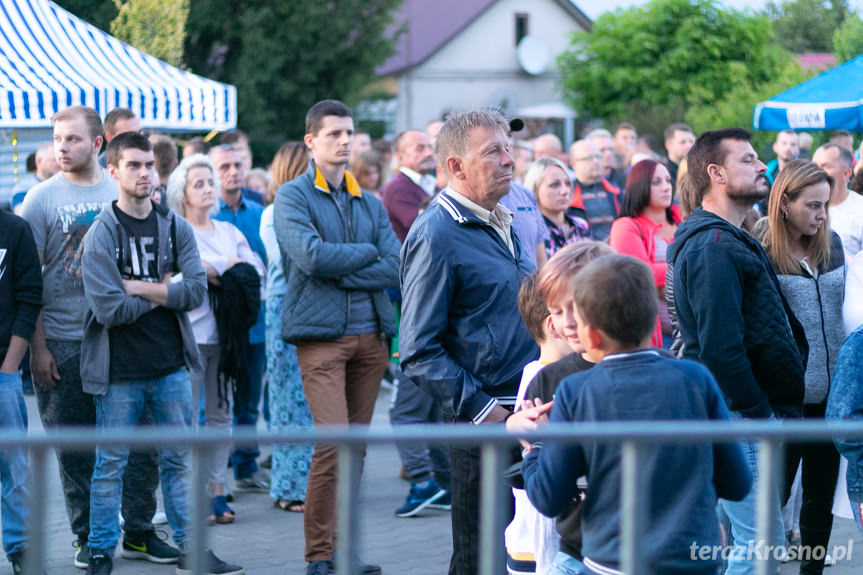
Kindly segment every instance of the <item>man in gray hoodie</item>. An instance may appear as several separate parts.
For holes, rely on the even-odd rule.
[[[198,351],[186,312],[199,306],[206,294],[206,277],[190,225],[149,198],[156,179],[152,146],[146,137],[133,131],[115,136],[106,150],[109,175],[117,181],[120,197],[102,210],[85,236],[82,263],[84,289],[88,305],[81,351],[81,374],[84,391],[94,395],[98,426],[104,429],[136,426],[145,408],[151,411],[155,424],[191,429],[194,410],[188,368],[200,369]],[[119,540],[119,514],[123,472],[129,457],[129,447],[99,447],[92,477],[88,575],[110,575],[113,551]],[[188,529],[189,525],[187,448],[179,446],[160,447],[159,468],[168,519],[180,552],[177,573],[187,572]],[[225,563],[207,551],[206,573],[239,575],[243,568]],[[123,541],[122,556],[147,559],[147,550]]]

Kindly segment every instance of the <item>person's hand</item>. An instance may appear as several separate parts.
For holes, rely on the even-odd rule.
[[[33,383],[45,388],[53,388],[60,379],[58,368],[54,359],[47,347],[40,349],[36,347],[31,347],[31,358],[30,360]]]
[[[543,403],[541,399],[537,398],[533,400],[525,400],[522,405],[522,409],[515,413],[506,420],[506,427],[507,431],[512,432],[533,431],[548,423],[548,414],[553,405],[553,402]],[[531,448],[531,444],[523,439],[518,439],[524,450],[529,451]]]
[[[481,423],[484,424],[491,424],[503,422],[507,419],[511,412],[505,408],[499,405],[495,405],[495,406],[492,410]]]

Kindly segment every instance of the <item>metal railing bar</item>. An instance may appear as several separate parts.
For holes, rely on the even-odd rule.
[[[778,478],[782,463],[783,455],[782,445],[776,439],[766,439],[758,442],[756,516],[756,544],[761,546],[766,555],[756,565],[756,575],[770,575],[779,563],[775,550],[767,548],[773,542],[777,535],[774,531],[773,523],[777,514],[779,501],[778,491]]]
[[[566,442],[587,441],[613,443],[628,441],[639,443],[689,444],[771,438],[796,441],[823,441],[838,438],[863,438],[863,422],[820,422],[811,420],[803,422],[646,422],[621,423],[617,422],[552,424],[540,430],[515,434],[507,433],[502,426],[444,425],[401,426],[397,428],[370,426],[332,426],[278,433],[259,433],[253,430],[237,430],[231,433],[207,429],[192,431],[169,427],[117,428],[106,434],[94,428],[68,428],[28,434],[17,431],[3,431],[0,435],[0,447],[12,446],[29,448],[44,447],[57,447],[65,449],[90,448],[94,445],[138,447],[185,444],[214,446],[229,439],[236,444],[314,443],[319,442],[354,445],[385,444],[431,440],[460,445],[485,443],[512,444],[519,436],[532,441],[555,440]]]
[[[648,505],[649,492],[645,487],[645,482],[643,477],[640,473],[643,446],[631,441],[627,441],[622,444],[621,456],[622,460],[621,469],[622,476],[621,497],[621,570],[629,575],[642,575],[645,571],[645,563],[643,559],[641,542],[645,533],[645,522]]]
[[[337,515],[337,534],[338,544],[336,550],[336,564],[339,573],[343,575],[358,575],[359,551],[359,513],[355,512],[358,502],[359,482],[362,464],[362,449],[354,445],[340,445],[338,451]]]
[[[45,572],[46,540],[44,527],[47,518],[45,510],[48,499],[47,482],[47,447],[36,447],[29,452],[30,460],[31,483],[29,509],[30,512],[27,549],[25,555],[24,573],[31,575],[39,575]]]
[[[195,575],[206,573],[205,558],[207,546],[207,531],[203,522],[208,512],[208,466],[210,450],[207,445],[192,447],[192,473],[191,492],[192,498],[190,537],[187,553],[190,553],[192,572]]]
[[[480,543],[479,571],[480,575],[499,575],[506,572],[505,563],[505,552],[501,535],[504,531],[504,519],[503,514],[505,502],[503,497],[504,447],[496,444],[487,444],[482,446],[480,456]]]

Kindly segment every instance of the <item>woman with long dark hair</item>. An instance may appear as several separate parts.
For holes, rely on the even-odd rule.
[[[610,246],[619,253],[633,256],[647,263],[651,269],[656,283],[660,323],[652,341],[652,345],[669,347],[672,341],[672,328],[664,295],[667,268],[666,251],[669,244],[673,242],[675,232],[681,220],[677,206],[673,206],[673,191],[670,173],[663,163],[647,159],[634,164],[628,176],[619,218],[612,224],[609,239]]]
[[[839,350],[844,340],[842,317],[845,277],[845,259],[840,237],[830,229],[828,209],[832,179],[826,172],[808,160],[795,160],[786,164],[774,183],[768,202],[768,216],[759,221],[756,231],[777,275],[782,293],[794,315],[803,326],[808,344],[808,360],[805,375],[803,418],[823,419]],[[802,463],[803,501],[800,516],[801,538],[804,549],[826,549],[832,529],[832,502],[839,469],[839,454],[832,442],[787,445],[785,495],[787,500],[798,466]],[[821,573],[824,566],[824,554],[819,552],[803,556],[800,573]]]

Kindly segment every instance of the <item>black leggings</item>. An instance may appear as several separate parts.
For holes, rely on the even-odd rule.
[[[826,553],[832,529],[832,503],[838,475],[839,461],[839,454],[832,442],[826,443],[800,443],[787,445],[785,459],[785,480],[783,501],[787,503],[798,466],[802,462],[802,505],[800,517],[801,539],[804,553],[801,561],[800,574],[822,574],[824,566],[824,554],[817,553],[821,560],[814,559],[809,553],[817,547],[822,545]],[[827,404],[803,405],[805,419],[823,419]]]

